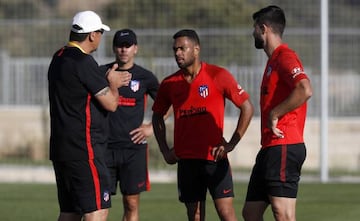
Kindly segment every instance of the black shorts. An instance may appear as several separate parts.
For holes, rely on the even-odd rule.
[[[209,190],[210,194],[214,200],[216,199],[228,197],[234,197],[234,193],[232,176],[231,169],[228,159],[224,159],[216,162],[212,161],[193,159],[183,159],[178,162],[178,180],[179,200],[182,202],[188,203],[206,200],[207,189]]]
[[[306,157],[306,150],[305,145],[302,143],[300,144],[282,145],[265,148],[260,150],[257,156],[255,165],[254,165],[250,179],[247,192],[246,201],[264,201],[269,203],[269,196],[295,198],[297,197],[298,185],[300,178],[302,165]]]
[[[58,200],[61,212],[73,213],[77,213],[81,215],[85,213],[89,213],[94,211],[111,207],[109,183],[110,179],[109,174],[104,162],[98,159],[93,160],[54,162],[53,163],[56,179],[58,195]]]
[[[148,150],[146,146],[145,148],[123,149],[113,149],[109,148],[106,152],[106,164],[109,170],[111,179],[111,191],[114,196],[117,190],[117,184],[119,183],[121,193],[124,195],[129,195],[138,194],[141,192],[149,190],[150,186],[148,170],[147,164],[148,158]]]

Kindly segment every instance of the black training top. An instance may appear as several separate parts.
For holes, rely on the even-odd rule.
[[[51,125],[50,146],[50,159],[54,161],[83,160],[93,159],[102,156],[107,144],[107,132],[108,128],[107,119],[108,112],[99,105],[94,95],[109,85],[97,63],[91,55],[83,53],[80,48],[66,46],[56,52],[53,57],[48,71],[49,93]]]
[[[109,138],[109,148],[115,149],[122,148],[140,148],[145,146],[143,145],[135,145],[131,140],[130,131],[139,127],[143,123],[147,102],[147,94],[154,100],[159,86],[159,82],[155,75],[150,71],[138,65],[134,64],[133,67],[128,70],[122,70],[132,73],[132,78],[128,87],[120,87],[119,92],[120,96],[119,101],[119,105],[116,111],[109,114],[109,123],[110,127]],[[114,63],[115,62],[100,67],[106,69],[111,68]]]

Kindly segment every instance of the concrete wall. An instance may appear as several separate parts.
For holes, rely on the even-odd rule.
[[[0,108],[0,158],[23,155],[28,156],[35,160],[47,159],[48,147],[49,127],[48,110],[39,108]],[[329,122],[328,141],[329,165],[330,169],[335,169],[356,170],[360,169],[360,117],[359,118],[331,119]],[[260,147],[260,122],[258,118],[254,118],[251,123],[247,132],[234,151],[230,153],[229,157],[234,167],[236,166],[250,168],[253,164],[257,153]],[[312,169],[318,169],[320,166],[320,123],[319,119],[310,119],[307,119],[305,131],[305,138],[307,149],[307,158],[303,168]],[[227,118],[225,122],[225,137],[229,139],[236,125],[238,119],[233,119]]]
[[[336,169],[354,171],[360,169],[360,118],[346,118],[344,119],[330,119],[328,123],[329,127],[328,132],[328,163],[330,169]],[[247,167],[255,162],[255,158],[260,146],[260,118],[254,118],[251,123],[245,136],[236,148],[235,152],[230,154],[230,159],[234,165],[238,165],[242,167]],[[320,119],[307,118],[304,137],[307,150],[307,158],[303,167],[311,170],[320,168],[320,154],[321,150],[320,143]],[[236,121],[233,119],[227,119],[226,135],[230,138],[235,126]]]
[[[28,156],[34,160],[41,160],[47,158],[48,148],[49,126],[48,109],[34,108],[8,108],[4,107],[0,109],[0,159],[21,156]]]

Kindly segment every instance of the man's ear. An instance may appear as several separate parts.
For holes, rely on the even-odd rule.
[[[134,54],[137,54],[138,50],[138,45],[136,44],[134,45],[135,49]]]
[[[194,47],[194,50],[197,56],[198,55],[200,54],[200,47],[197,43]]]
[[[94,41],[96,33],[94,32],[90,32],[88,36],[88,37],[90,41],[90,42]]]
[[[265,24],[261,24],[260,27],[260,28],[262,32],[263,35],[265,32],[268,28]]]

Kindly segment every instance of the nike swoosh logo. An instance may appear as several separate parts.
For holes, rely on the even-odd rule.
[[[138,186],[139,188],[145,185],[145,182],[141,182],[143,183],[139,183]]]
[[[233,190],[231,189],[224,189],[223,192],[223,194],[227,194],[231,192]]]

